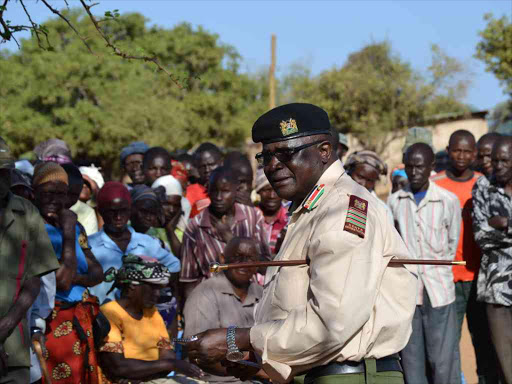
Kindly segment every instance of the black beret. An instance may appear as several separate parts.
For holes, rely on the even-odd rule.
[[[293,103],[280,106],[273,109],[260,116],[253,126],[252,131],[252,138],[255,143],[269,143],[320,134],[325,134],[332,135],[330,122],[327,112],[315,105],[304,103]]]

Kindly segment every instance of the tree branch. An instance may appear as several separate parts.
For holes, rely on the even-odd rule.
[[[32,28],[36,36],[38,43],[38,45],[41,49],[46,50],[42,45],[42,43],[40,39],[39,34],[40,31],[37,25],[37,24],[34,23],[24,4],[23,0],[19,0],[27,17],[30,22],[32,26]],[[42,31],[46,36],[46,39],[48,43],[48,36],[46,32]]]
[[[79,33],[69,20],[57,10],[52,7],[46,0],[41,0],[46,6],[49,9],[55,14],[65,21],[68,25],[75,33],[81,40],[83,43],[87,48],[91,54],[95,55],[94,53],[86,41]]]
[[[4,0],[4,4],[3,2],[2,7],[0,10],[0,18],[2,17],[4,12],[6,8],[6,6],[9,0]]]
[[[178,88],[183,89],[183,86],[175,79],[173,74],[169,72],[166,68],[162,66],[157,56],[133,55],[128,54],[122,51],[116,46],[112,43],[110,39],[102,30],[99,24],[100,22],[95,17],[90,10],[93,7],[98,3],[87,5],[84,0],[79,0],[86,11],[90,19],[98,32],[105,42],[107,47],[112,49],[113,53],[118,56],[127,59],[140,60],[146,62],[151,62],[155,64],[159,70],[164,72],[178,87]],[[46,0],[41,0],[44,2]]]
[[[10,39],[11,35],[9,26],[7,25],[3,19],[3,14],[6,8],[6,6],[9,0],[4,0],[4,1],[0,9],[0,23],[4,29],[4,32],[0,34],[1,35],[3,39],[8,40]]]

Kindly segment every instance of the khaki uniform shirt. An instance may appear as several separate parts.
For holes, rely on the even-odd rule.
[[[45,228],[43,220],[35,206],[23,198],[10,194],[7,207],[0,212],[0,318],[4,317],[15,303],[23,287],[24,282],[33,277],[47,274],[58,269],[60,265],[57,259]],[[4,345],[6,351],[9,355],[8,363],[9,367],[30,367],[30,361],[29,348],[31,341],[26,315],[13,332],[7,339]]]
[[[308,199],[293,211],[286,236],[276,260],[310,260],[310,266],[272,267],[267,269],[263,296],[255,311],[256,324],[250,331],[251,344],[261,357],[265,370],[275,382],[289,381],[295,375],[308,369],[334,361],[360,361],[366,358],[381,358],[402,350],[408,342],[411,332],[411,324],[416,302],[416,276],[404,266],[387,266],[392,257],[409,258],[408,251],[399,234],[389,220],[387,212],[365,188],[358,185],[347,175],[340,161],[335,161],[321,177],[317,185],[323,185],[323,192],[315,204],[308,204]],[[344,229],[349,207],[350,194],[367,201],[367,216],[363,238]]]
[[[185,326],[184,336],[189,337],[195,334],[211,329],[222,328],[226,328],[230,326],[237,326],[243,328],[248,328],[254,325],[254,308],[261,298],[262,294],[263,288],[254,282],[250,284],[247,295],[243,303],[236,294],[231,284],[223,272],[222,273],[202,282],[194,289],[185,304],[184,313],[186,321]],[[209,382],[242,382],[233,376],[224,377],[209,374],[201,380]]]

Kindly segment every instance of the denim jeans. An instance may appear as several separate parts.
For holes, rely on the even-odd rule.
[[[416,306],[412,324],[413,329],[411,337],[408,343],[401,353],[405,379],[406,384],[426,384],[430,382],[434,384],[461,384],[461,379],[459,347],[456,325],[456,306],[455,302],[444,306],[433,308],[427,294],[424,289],[423,300],[423,305]],[[426,372],[429,365],[431,372]]]

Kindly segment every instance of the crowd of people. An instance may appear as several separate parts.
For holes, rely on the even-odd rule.
[[[278,196],[260,166],[255,171],[247,155],[237,151],[225,153],[213,143],[203,143],[192,151],[172,152],[140,142],[129,143],[120,153],[122,176],[119,181],[105,181],[99,167],[74,165],[70,149],[63,140],[50,139],[34,147],[35,161],[13,159],[7,142],[0,138],[0,259],[2,263],[0,305],[0,383],[42,383],[242,382],[220,364],[197,366],[187,359],[186,351],[172,342],[174,337],[189,337],[212,328],[247,327],[254,325],[254,309],[262,297],[265,268],[239,268],[212,275],[210,265],[215,262],[230,263],[270,260],[279,252],[290,220],[289,203]],[[333,132],[339,139],[337,154],[351,178],[376,196],[375,185],[389,174],[392,190],[386,202],[378,200],[403,239],[410,258],[465,261],[466,266],[419,265],[416,311],[412,320],[413,332],[401,355],[406,384],[457,384],[462,382],[460,340],[463,321],[466,317],[476,357],[479,384],[512,383],[512,137],[489,133],[478,140],[467,130],[452,133],[446,149],[449,160],[446,170],[437,168],[430,130],[416,127],[408,131],[401,165],[388,172],[387,164],[375,153],[366,149],[350,153],[346,136]],[[283,151],[272,154],[281,162],[287,162],[295,153]],[[266,382],[270,379],[262,369],[251,381]],[[315,193],[307,203],[313,210]]]

